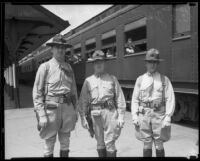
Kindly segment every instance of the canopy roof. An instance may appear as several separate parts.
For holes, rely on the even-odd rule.
[[[38,5],[14,5],[10,3],[5,3],[5,27],[4,50],[4,67],[8,66],[11,62],[20,60],[24,57],[29,54],[43,44],[58,33],[65,29],[70,25],[68,21],[65,21],[60,18],[49,11],[43,7]]]

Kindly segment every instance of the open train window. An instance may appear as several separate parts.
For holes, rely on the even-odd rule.
[[[173,37],[178,37],[188,35],[190,34],[191,26],[190,8],[189,4],[181,4],[179,5],[173,5],[172,13],[173,17]]]
[[[74,46],[74,54],[72,58],[73,63],[77,63],[82,60],[81,47],[81,43],[77,44]]]
[[[65,57],[65,61],[66,63],[68,59],[69,60],[71,56],[71,50],[69,48],[66,50]]]
[[[116,57],[117,53],[116,55],[116,30],[112,30],[108,32],[107,32],[103,34],[102,33],[102,38],[101,42],[102,46],[101,50],[105,53],[105,56],[109,58]]]
[[[86,54],[86,59],[89,61],[92,56],[92,55],[94,52],[96,48],[96,42],[95,38],[91,38],[87,40],[86,40],[85,44]]]
[[[125,35],[125,45],[124,47],[125,51],[125,55],[129,55],[138,53],[146,51],[147,47],[147,38],[146,17],[145,17],[138,20],[137,20],[125,25],[124,33]]]

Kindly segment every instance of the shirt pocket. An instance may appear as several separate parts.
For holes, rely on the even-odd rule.
[[[99,97],[98,96],[98,85],[97,84],[94,84],[90,85],[90,92],[92,99]]]
[[[102,83],[103,92],[106,94],[112,95],[113,93],[113,83],[109,82],[104,83],[106,82]]]

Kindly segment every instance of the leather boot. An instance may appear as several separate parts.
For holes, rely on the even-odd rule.
[[[116,157],[117,151],[118,150],[113,151],[112,152],[110,151],[106,151],[107,155],[107,157]]]
[[[143,149],[143,157],[152,157],[152,149]]]
[[[157,148],[156,151],[156,157],[165,157],[165,153],[164,149],[158,150]]]
[[[106,149],[97,149],[97,150],[99,157],[106,157]]]
[[[44,155],[45,158],[49,158],[47,157],[52,158],[53,158],[53,154],[48,154],[50,155]]]
[[[69,153],[69,150],[60,150],[60,157],[68,157]]]

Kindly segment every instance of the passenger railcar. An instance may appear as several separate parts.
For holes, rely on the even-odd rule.
[[[117,77],[123,89],[128,104],[130,105],[131,96],[133,91],[135,81],[138,76],[145,72],[144,59],[147,50],[151,48],[157,48],[160,52],[161,57],[166,60],[160,64],[159,71],[169,77],[172,82],[176,95],[176,110],[173,118],[176,122],[182,119],[188,119],[194,121],[198,121],[198,67],[198,44],[198,8],[197,3],[186,3],[188,4],[168,5],[115,5],[89,20],[71,31],[65,35],[66,40],[72,45],[71,54],[81,54],[84,59],[84,63],[75,65],[74,69],[77,81],[80,87],[86,77],[92,74],[92,64],[90,61],[91,54],[97,49],[101,49],[109,56],[110,60],[106,61],[107,71]],[[135,48],[134,54],[127,53],[125,47],[129,38],[131,38]]]
[[[71,64],[75,73],[76,80],[79,92],[85,78],[92,74],[92,64],[90,60],[91,55],[95,50],[100,49],[104,51],[109,59],[106,63],[107,71],[117,77],[123,89],[126,98],[128,111],[130,108],[130,102],[136,78],[140,75],[145,72],[144,59],[147,50],[151,48],[157,48],[160,52],[160,57],[166,60],[160,64],[159,71],[169,77],[172,82],[176,96],[176,109],[173,118],[174,121],[186,120],[199,121],[198,110],[198,42],[198,3],[186,3],[188,4],[166,5],[115,5],[111,7],[64,35],[66,40],[74,47],[67,50],[65,55],[72,55],[76,57],[82,57],[82,60]],[[49,53],[47,55],[41,54],[42,58],[35,56],[33,61],[37,62],[34,68],[36,72],[39,63],[45,59]],[[126,51],[127,42],[131,37],[134,48],[134,52],[130,53]]]

